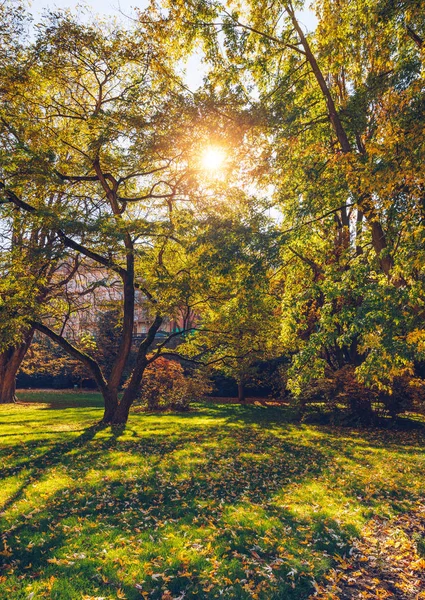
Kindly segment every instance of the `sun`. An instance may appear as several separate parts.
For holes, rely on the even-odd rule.
[[[225,151],[221,148],[217,146],[210,146],[205,148],[201,155],[201,165],[204,170],[210,172],[211,174],[219,172],[222,168],[226,159],[226,155]]]

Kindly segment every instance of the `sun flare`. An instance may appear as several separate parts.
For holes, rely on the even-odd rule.
[[[215,173],[221,170],[225,161],[226,157],[226,153],[222,148],[214,146],[209,147],[205,148],[201,155],[201,164],[203,169],[211,173]]]

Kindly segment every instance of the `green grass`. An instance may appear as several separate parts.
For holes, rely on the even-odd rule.
[[[188,414],[132,414],[127,427],[103,428],[96,424],[102,413],[98,394],[59,394],[28,393],[19,397],[34,404],[0,407],[0,508],[2,539],[0,557],[5,565],[0,578],[0,598],[17,600],[45,598],[63,600],[135,598],[168,599],[256,598],[265,600],[307,598],[313,591],[312,582],[333,566],[334,556],[348,552],[352,538],[359,535],[366,521],[375,514],[390,516],[410,509],[425,493],[424,430],[398,431],[359,431],[287,423],[284,409],[204,403]]]

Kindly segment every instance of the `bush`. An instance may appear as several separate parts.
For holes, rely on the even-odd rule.
[[[168,409],[183,411],[189,410],[190,403],[203,397],[211,391],[212,387],[209,379],[202,371],[196,371],[186,375],[183,368],[178,362],[163,358],[159,358],[146,369],[141,386],[140,400],[139,401],[142,405],[146,405],[149,410],[154,411]]]
[[[326,377],[318,379],[312,379],[306,384],[297,400],[302,420],[308,422],[325,422],[329,420],[342,424],[357,425],[369,425],[380,419],[389,417],[393,419],[399,414],[409,411],[421,412],[425,406],[424,397],[424,383],[420,380],[407,376],[394,378],[391,393],[369,388],[364,385],[357,380],[354,366],[347,365],[337,371],[328,373]]]
[[[391,394],[381,392],[379,395],[379,401],[385,412],[393,418],[404,412],[424,412],[425,404],[425,387],[424,382],[420,379],[413,377],[403,376],[405,377],[396,377],[393,382]]]

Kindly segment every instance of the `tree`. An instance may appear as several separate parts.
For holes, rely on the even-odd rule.
[[[67,286],[48,306],[39,303],[18,313],[24,322],[56,343],[90,371],[105,399],[104,422],[126,422],[131,404],[138,395],[145,368],[160,356],[168,341],[161,342],[153,354],[149,352],[165,317],[172,317],[184,310],[187,327],[192,328],[188,316],[195,305],[199,307],[205,287],[205,273],[201,273],[193,247],[203,220],[199,217],[208,202],[199,183],[198,192],[189,197],[188,192],[194,189],[199,151],[205,126],[202,103],[198,108],[187,96],[173,69],[174,53],[143,26],[125,31],[108,22],[81,25],[68,15],[54,14],[44,25],[34,46],[26,49],[32,66],[24,83],[17,81],[9,88],[4,125],[4,138],[15,147],[4,172],[3,195],[5,206],[39,220],[51,234],[55,247],[76,260],[86,260],[83,268],[98,271],[96,282],[79,285],[79,290],[69,291],[84,271],[79,267]],[[119,346],[111,366],[105,370],[93,352],[82,347],[67,331],[68,316],[80,310],[78,298],[110,284],[120,289],[117,299],[122,326]],[[136,293],[143,294],[152,322],[137,351],[134,365],[121,400],[118,395],[124,373],[128,367],[133,340]],[[192,133],[197,123],[203,123],[195,137]],[[184,330],[170,334],[170,338],[183,334]]]
[[[5,159],[2,196],[10,213],[30,215],[51,232],[53,245],[69,256],[81,255],[106,272],[105,282],[116,277],[122,290],[122,337],[111,371],[106,375],[95,359],[64,335],[59,310],[54,315],[30,305],[15,318],[49,336],[90,368],[106,400],[105,420],[125,421],[147,366],[167,349],[165,341],[150,357],[148,351],[165,315],[197,310],[205,330],[216,325],[220,341],[215,345],[200,331],[191,346],[222,361],[229,354],[228,365],[241,378],[254,347],[258,355],[269,356],[270,348],[259,324],[272,323],[278,309],[268,283],[273,276],[282,297],[280,349],[293,357],[289,383],[298,394],[305,382],[350,365],[360,383],[389,391],[395,378],[414,373],[415,364],[424,358],[424,262],[423,141],[418,132],[424,120],[422,46],[425,23],[416,14],[418,2],[382,5],[325,0],[315,3],[319,23],[315,32],[307,34],[300,22],[297,3],[285,2],[263,3],[177,2],[151,5],[128,32],[109,24],[82,26],[69,16],[53,15],[42,30],[35,46],[24,51],[32,66],[22,81],[18,79],[4,92],[3,147],[14,147]],[[202,140],[214,130],[215,139],[233,144],[238,161],[231,161],[233,183],[201,181],[194,167]],[[130,356],[136,288],[144,294],[151,308],[152,326],[140,346],[135,367],[121,402],[117,392]],[[190,96],[176,74],[184,39],[189,50],[200,39],[209,68],[203,90]],[[265,258],[258,281],[249,278],[256,246],[243,237],[255,224],[254,213],[276,206],[273,234],[261,248]],[[246,201],[252,213],[224,216],[223,198],[241,208]],[[207,227],[216,220],[219,234],[214,236]],[[9,285],[19,298],[20,288],[12,278]],[[199,265],[210,265],[209,281]],[[366,31],[362,36],[353,36],[355,29]],[[218,239],[225,230],[230,240]],[[247,255],[238,263],[239,251]]]
[[[142,30],[126,32],[109,24],[99,22],[85,26],[78,24],[69,15],[52,15],[41,31],[34,47],[28,48],[27,55],[33,66],[24,82],[14,82],[8,90],[3,132],[8,141],[13,140],[16,148],[4,170],[2,200],[23,214],[34,215],[52,234],[54,241],[70,254],[82,255],[122,282],[122,333],[119,349],[108,378],[93,357],[66,338],[60,318],[41,308],[21,312],[28,325],[52,339],[90,370],[105,398],[105,421],[125,422],[148,362],[147,353],[166,314],[174,311],[178,297],[178,273],[174,284],[173,277],[184,261],[182,248],[177,239],[188,213],[183,206],[180,212],[175,200],[179,184],[184,174],[177,159],[183,150],[175,144],[179,134],[176,110],[181,117],[186,104],[171,73],[171,64],[165,48],[153,47]],[[118,402],[118,390],[132,345],[136,288],[142,290],[151,307],[152,323],[144,341],[139,345],[136,363],[122,400]],[[53,205],[48,200],[53,195],[63,201]]]
[[[238,397],[241,402],[245,401],[245,385],[255,372],[258,363],[279,356],[280,298],[274,279],[277,258],[274,244],[276,237],[273,221],[261,214],[256,205],[257,200],[250,197],[248,211],[243,215],[240,206],[233,207],[233,215],[210,217],[202,234],[197,240],[198,263],[208,275],[209,294],[201,309],[198,326],[179,349],[180,354],[195,362],[216,368],[235,379],[238,385]],[[211,286],[212,281],[217,288]]]
[[[2,39],[2,46],[0,50],[0,103],[3,108],[5,92],[8,79],[18,77],[21,66],[22,44],[22,38],[24,34],[26,25],[26,16],[23,8],[19,2],[1,2],[0,7],[0,31]],[[14,402],[16,375],[32,337],[32,328],[28,329],[22,341],[14,339],[13,324],[9,316],[8,338],[5,343],[0,343],[0,403]],[[15,213],[10,219],[11,223],[10,240],[12,244],[17,233],[18,217]],[[3,295],[7,286],[13,285],[12,281],[7,282],[3,279],[0,289],[0,310],[4,313]],[[10,246],[6,248],[2,245],[2,263],[4,262],[4,253],[13,250]],[[4,224],[1,233],[3,240],[6,234]],[[2,274],[6,274],[6,265],[2,264]],[[4,326],[1,338],[6,338]]]
[[[206,52],[213,47],[217,57],[209,77],[211,85],[226,87],[227,94],[251,78],[256,95],[246,99],[257,118],[255,142],[258,148],[257,185],[269,186],[283,214],[282,224],[283,350],[294,355],[291,384],[296,393],[303,382],[350,363],[361,382],[390,390],[395,377],[411,372],[422,355],[420,344],[409,343],[414,330],[423,335],[423,274],[416,257],[422,255],[423,235],[423,168],[423,141],[418,136],[422,120],[422,58],[423,20],[417,16],[417,3],[394,3],[374,6],[364,2],[317,2],[314,6],[319,21],[316,31],[308,35],[299,21],[298,4],[282,1],[271,5],[261,2],[225,5],[218,2],[173,3],[174,13],[163,18],[178,19],[190,36],[190,24],[196,22],[197,35],[205,41]]]

